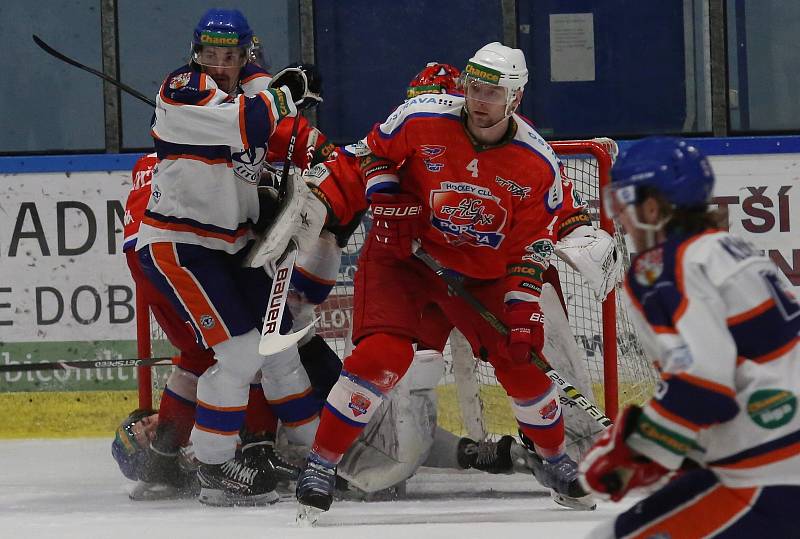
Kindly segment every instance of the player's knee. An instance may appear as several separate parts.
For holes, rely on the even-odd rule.
[[[175,395],[186,401],[196,402],[196,397],[198,380],[198,376],[193,373],[177,367],[170,375],[166,384],[166,389]]]
[[[254,329],[246,333],[233,337],[214,346],[214,352],[218,363],[218,367],[232,377],[249,384],[264,362],[264,357],[257,352],[260,339],[260,333]]]
[[[392,388],[404,376],[410,365],[414,356],[413,344],[409,338],[383,333],[378,333],[366,337],[360,340],[353,352],[344,362],[343,370],[373,384],[384,393]]]

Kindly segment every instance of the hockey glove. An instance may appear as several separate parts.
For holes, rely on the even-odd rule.
[[[637,406],[629,406],[619,416],[613,426],[607,429],[580,463],[580,480],[585,490],[593,492],[604,499],[610,499],[615,502],[620,500],[632,489],[646,487],[655,488],[669,481],[672,471],[631,449],[625,440],[635,429],[642,410]]]
[[[270,88],[279,88],[283,86],[289,87],[293,100],[299,111],[312,108],[323,101],[321,96],[322,86],[322,81],[321,77],[313,64],[291,64],[276,74],[269,84]]]
[[[410,257],[412,253],[412,242],[419,237],[423,227],[422,205],[416,197],[408,194],[394,194],[376,193],[371,196],[371,209],[373,217],[373,223],[371,231],[371,251],[375,254],[398,259]]]
[[[531,351],[541,354],[544,342],[544,317],[538,302],[518,302],[508,305],[506,311],[506,323],[509,329],[507,341],[507,347],[511,360],[515,363],[529,363]]]

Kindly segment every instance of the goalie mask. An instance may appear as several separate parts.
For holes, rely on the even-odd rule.
[[[113,457],[125,477],[135,481],[139,479],[139,473],[143,466],[147,455],[146,451],[158,422],[156,412],[150,409],[137,409],[128,416],[118,427],[111,448]]]
[[[493,42],[479,49],[468,62],[461,76],[461,84],[466,98],[491,104],[505,104],[505,114],[504,119],[513,114],[519,102],[517,98],[521,93],[528,79],[528,74],[524,54],[520,49],[514,49],[503,45],[498,42]]]

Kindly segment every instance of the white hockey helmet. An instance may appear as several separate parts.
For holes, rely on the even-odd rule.
[[[482,83],[506,88],[506,103],[508,116],[512,113],[511,106],[518,91],[523,89],[528,80],[528,72],[523,51],[509,47],[497,42],[492,42],[482,47],[471,57],[462,73],[462,87],[466,90],[469,84]]]

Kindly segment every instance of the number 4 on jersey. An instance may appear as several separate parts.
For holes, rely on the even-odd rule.
[[[477,178],[478,176],[478,160],[479,159],[475,158],[473,160],[469,162],[466,166],[466,170],[470,171],[473,178]]]

